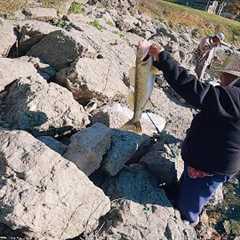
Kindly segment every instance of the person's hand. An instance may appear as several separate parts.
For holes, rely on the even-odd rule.
[[[154,59],[159,60],[159,55],[162,50],[162,47],[156,44],[152,44],[149,50],[149,53],[148,54],[154,58]]]

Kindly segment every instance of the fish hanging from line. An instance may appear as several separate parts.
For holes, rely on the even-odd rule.
[[[144,41],[139,42],[137,49],[136,58],[136,66],[130,70],[129,76],[130,78],[130,83],[133,76],[134,84],[134,91],[129,97],[129,102],[130,106],[133,102],[134,113],[132,119],[122,126],[122,129],[136,132],[140,133],[142,130],[140,120],[145,107],[152,93],[156,76],[159,74],[159,70],[153,66],[153,61],[154,61],[153,57],[149,56],[148,52],[149,52],[151,45],[149,41],[144,40]]]

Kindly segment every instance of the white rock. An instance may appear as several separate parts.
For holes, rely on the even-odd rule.
[[[15,33],[14,35],[13,23],[9,21],[5,21],[4,20],[0,21],[0,56],[7,57],[9,51],[16,41],[17,39]]]
[[[133,111],[126,107],[121,105],[122,104],[115,103],[115,104],[98,109],[93,115],[92,122],[100,122],[105,124],[111,128],[121,128],[125,123],[131,119],[133,115]],[[151,118],[154,123],[157,127],[160,132],[164,129],[165,125],[165,119],[155,114],[151,113],[143,113],[140,121],[142,126],[143,131],[142,133],[150,136],[156,133],[156,129],[150,119]]]
[[[6,107],[2,112],[3,116],[2,117],[6,122],[10,123],[12,128],[27,130],[37,135],[42,135],[61,136],[73,130],[79,130],[85,127],[89,122],[88,117],[83,108],[83,107],[74,100],[71,92],[55,83],[48,84],[44,79],[39,76],[19,79],[13,84],[12,84],[6,97],[4,103]]]
[[[128,90],[126,86],[121,79],[122,77],[116,62],[112,62],[107,59],[99,59],[81,58],[69,68],[64,69],[57,74],[58,81],[68,88],[73,94],[75,99],[81,102],[88,102],[91,98],[96,98],[100,100],[110,99],[117,95],[127,96]]]
[[[111,144],[111,130],[104,125],[99,123],[97,123],[91,127],[82,130],[71,137],[71,142],[68,148],[66,153],[64,155],[65,158],[75,163],[79,169],[81,169],[86,175],[90,175],[99,168],[105,154],[109,148]]]
[[[31,239],[52,239],[61,240],[76,237],[82,233],[91,231],[95,228],[99,218],[109,212],[110,204],[109,200],[100,189],[94,186],[84,173],[79,170],[74,164],[68,161],[50,149],[44,144],[34,138],[29,134],[23,131],[9,131],[1,130],[0,135],[0,151],[1,155],[0,160],[0,212],[0,222],[6,224],[11,228],[23,232]]]
[[[44,21],[53,20],[51,19],[57,18],[57,10],[53,8],[45,8],[39,7],[35,7],[33,8],[28,8],[23,10],[23,12],[26,16],[31,18],[32,19]]]
[[[77,33],[78,37],[85,41],[86,45],[91,47],[97,51],[97,59],[82,58],[77,62],[71,65],[71,67],[64,69],[57,74],[57,80],[66,86],[70,90],[72,91],[76,99],[85,101],[89,101],[89,98],[92,98],[91,94],[101,100],[106,97],[111,98],[117,94],[127,95],[127,88],[123,81],[128,74],[129,70],[135,63],[135,49],[120,35],[116,29],[117,34],[103,28],[99,22],[93,21],[88,24],[84,23],[79,18],[72,16],[73,24],[83,30]],[[70,34],[76,34],[75,31],[71,31]],[[97,29],[99,24],[102,29]]]
[[[0,91],[3,91],[7,85],[11,84],[14,81],[22,77],[24,78],[32,76],[37,75],[37,71],[32,64],[25,61],[21,59],[14,59],[4,58],[0,58]]]

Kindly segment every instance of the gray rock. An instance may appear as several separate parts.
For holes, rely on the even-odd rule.
[[[135,8],[138,4],[139,1],[137,0],[127,0],[129,1],[123,0],[118,0],[120,1],[114,0],[101,0],[98,2],[101,2],[105,7],[110,8],[116,9],[117,11],[121,13],[125,13],[129,11],[132,13],[135,13]]]
[[[14,59],[4,58],[0,58],[0,91],[2,91],[6,88],[5,87],[12,83],[16,80],[22,77],[24,78],[37,75],[37,71],[32,64],[27,62],[22,59]]]
[[[21,37],[19,45],[19,52],[20,56],[26,55],[27,52],[36,44],[40,41],[47,35],[50,33],[61,29],[48,23],[40,21],[32,20],[28,20],[26,21],[19,21],[18,23],[20,27],[20,29]]]
[[[84,173],[79,170],[74,164],[66,160],[50,149],[44,144],[34,138],[29,134],[23,131],[9,131],[1,130],[0,135],[1,146],[0,147],[0,170],[1,174],[0,183],[0,222],[7,225],[12,229],[24,233],[27,239],[57,239],[61,240],[76,237],[82,233],[91,231],[95,228],[99,218],[110,210],[110,204],[109,200],[100,189],[94,186]]]
[[[189,226],[185,226],[180,219],[179,213],[174,211],[164,192],[157,186],[157,182],[142,166],[136,166],[131,168],[121,171],[118,176],[108,182],[107,193],[113,198],[124,198],[121,200],[117,200],[113,201],[112,210],[106,217],[107,222],[113,223],[112,224],[102,239],[112,240],[115,239],[147,240],[159,239],[163,240],[174,239],[186,240],[184,239],[192,240],[197,239],[195,230]]]
[[[45,144],[47,146],[53,150],[61,155],[62,155],[66,152],[67,148],[68,147],[64,144],[60,142],[52,137],[48,136],[42,136],[38,137],[38,139],[39,140]]]
[[[114,199],[117,198],[122,198],[126,199],[142,204],[154,204],[163,205],[168,207],[172,207],[169,201],[165,195],[164,191],[160,189],[157,179],[142,166],[140,165],[134,165],[131,167],[127,167],[120,172],[117,176],[113,177],[108,181],[106,183],[104,187],[105,191],[107,195]]]
[[[191,35],[188,33],[184,33],[179,36],[186,42],[190,44],[192,43]]]
[[[84,127],[89,123],[88,117],[82,106],[77,103],[73,98],[71,92],[64,88],[54,83],[48,84],[44,79],[39,76],[34,77],[24,78],[18,80],[13,84],[12,84],[6,97],[4,103],[6,107],[2,111],[2,118],[12,126],[10,128],[27,130],[36,135],[43,135],[60,136],[75,130],[79,130]]]
[[[0,56],[5,57],[7,57],[10,49],[15,43],[17,39],[15,33],[14,35],[13,23],[9,21],[0,20],[0,43],[1,41],[0,48]]]
[[[142,162],[152,174],[158,179],[161,184],[165,184],[170,185],[176,183],[178,179],[179,180],[184,168],[184,166],[183,162],[181,158],[181,152],[180,143],[175,140],[177,139],[172,138],[172,141],[167,142],[159,142],[153,145],[152,149],[146,154],[145,154],[141,160],[141,164]],[[164,139],[164,136],[160,137]]]
[[[46,21],[53,20],[51,19],[57,18],[57,10],[53,8],[45,8],[39,7],[36,7],[32,8],[27,8],[23,10],[24,15],[29,18],[42,21]]]
[[[101,108],[98,109],[92,113],[92,117],[91,121],[92,123],[99,122],[103,123],[111,128],[121,128],[125,123],[131,119],[133,115],[133,111],[131,110],[127,107],[117,103],[113,103],[115,104],[105,106]],[[143,113],[140,121],[142,126],[142,133],[146,135],[151,136],[155,134],[156,133],[156,129],[149,117],[151,118],[161,133],[165,126],[165,119],[161,117],[156,114],[151,113],[145,114],[147,113]]]
[[[108,175],[113,176],[117,175],[119,171],[123,169],[125,164],[134,154],[136,152],[143,141],[143,137],[137,134],[129,132],[118,130],[113,130],[112,134],[111,145],[110,149],[104,157],[104,161],[102,165],[102,170],[108,174]]]
[[[64,155],[65,158],[75,163],[79,169],[80,169],[88,176],[92,174],[96,170],[100,167],[103,157],[106,153],[110,146],[111,142],[111,130],[104,125],[99,123],[97,123],[91,127],[82,130],[71,137],[71,142],[68,147],[67,151]]]
[[[40,42],[35,45],[27,52],[27,56],[31,56],[40,58],[42,61],[49,64],[58,70],[68,66],[78,58],[82,54],[83,50],[83,46],[74,40],[75,39],[64,31],[60,30],[51,33],[44,37]]]

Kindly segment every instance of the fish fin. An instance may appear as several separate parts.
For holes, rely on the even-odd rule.
[[[135,98],[134,94],[134,90],[132,89],[130,89],[129,94],[127,99],[129,108],[132,110],[134,109],[134,96]]]
[[[129,70],[128,74],[129,82],[130,86],[134,87],[135,85],[135,81],[136,67],[131,67]]]
[[[137,133],[141,133],[142,131],[142,127],[140,121],[134,122],[132,119],[130,120],[121,127],[121,129],[129,131],[132,131]]]

